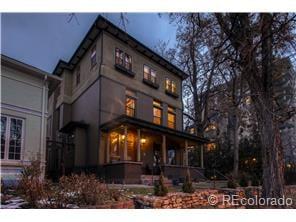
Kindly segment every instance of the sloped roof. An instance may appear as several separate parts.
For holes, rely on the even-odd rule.
[[[103,31],[107,32],[113,36],[127,44],[131,47],[147,57],[177,76],[185,80],[189,76],[185,72],[149,48],[140,42],[100,15],[99,15],[78,47],[69,61],[67,62],[60,60],[52,73],[59,76],[64,69],[73,70],[73,69],[87,51],[92,44],[96,39],[99,34]]]

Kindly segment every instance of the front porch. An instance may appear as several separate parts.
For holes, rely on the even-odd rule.
[[[186,175],[187,169],[189,169],[193,180],[198,180],[203,179],[204,168],[203,163],[203,143],[206,141],[190,134],[149,123],[142,120],[138,120],[133,118],[125,117],[118,121],[106,124],[101,128],[105,135],[106,140],[104,170],[105,181],[117,183],[141,183],[141,175],[159,175],[162,171],[164,176],[171,180],[182,180]],[[200,162],[199,166],[189,166],[188,154],[191,149],[200,149]]]

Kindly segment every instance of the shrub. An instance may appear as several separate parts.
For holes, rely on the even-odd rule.
[[[233,177],[234,176],[230,175],[227,183],[227,187],[232,189],[236,189],[237,188],[237,184],[233,178]]]
[[[122,197],[122,192],[115,190],[110,190],[106,184],[99,182],[94,174],[89,175],[83,174],[78,175],[73,173],[73,175],[60,178],[60,186],[66,196],[67,196],[70,203],[75,203],[79,205],[96,205],[103,204],[108,201],[119,201]]]
[[[157,196],[166,196],[168,192],[168,188],[164,185],[164,177],[162,171],[159,177],[159,181],[157,182],[155,182],[154,187],[154,194]]]
[[[248,178],[246,174],[244,173],[242,173],[240,178],[239,183],[241,187],[247,187],[248,185]]]
[[[20,181],[18,187],[18,191],[25,196],[25,198],[28,203],[31,207],[38,207],[38,201],[44,197],[44,185],[42,181],[41,174],[41,168],[40,161],[38,160],[33,160],[30,165],[26,166],[23,166],[23,169],[21,175]]]
[[[185,178],[185,180],[182,187],[182,191],[185,193],[192,193],[194,192],[194,188],[193,188],[191,179],[189,170],[187,170],[187,174]]]

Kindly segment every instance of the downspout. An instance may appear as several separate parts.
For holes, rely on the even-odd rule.
[[[47,80],[47,75],[45,75],[44,78],[42,92],[42,107],[41,122],[40,143],[40,147],[39,151],[41,168],[42,172],[42,178],[44,178],[44,175],[45,169],[42,168],[45,166],[45,152],[44,154],[45,146],[45,118],[46,100],[47,102],[46,98]]]

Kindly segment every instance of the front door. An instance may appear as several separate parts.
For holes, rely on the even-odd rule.
[[[154,143],[153,146],[153,174],[155,175],[159,175],[161,171],[160,167],[161,155],[161,144]]]

